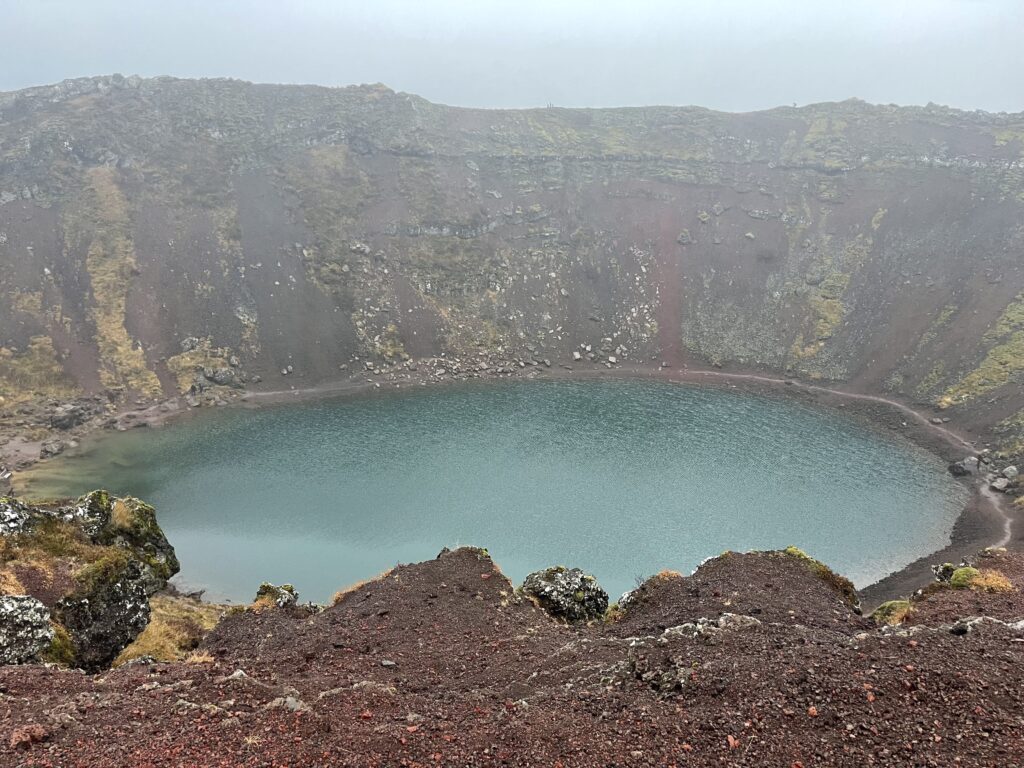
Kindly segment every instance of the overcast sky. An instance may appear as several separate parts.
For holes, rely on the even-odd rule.
[[[262,82],[338,85],[377,82],[447,104],[488,107],[692,104],[737,111],[856,97],[879,103],[922,104],[930,101],[966,109],[1024,111],[1024,0],[548,0],[0,0],[0,92],[72,77],[112,73],[190,77],[233,77]]]

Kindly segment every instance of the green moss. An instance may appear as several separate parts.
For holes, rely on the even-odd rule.
[[[1017,296],[1004,310],[995,324],[983,337],[984,341],[993,345],[976,369],[967,374],[962,380],[946,391],[938,401],[938,405],[943,408],[968,401],[1007,384],[1024,371],[1024,293]]]
[[[955,570],[950,579],[950,586],[956,589],[965,589],[970,588],[973,582],[980,574],[977,568],[970,567],[962,567]]]
[[[813,573],[839,593],[844,601],[852,607],[858,606],[859,602],[854,585],[850,580],[836,573],[826,565],[794,546],[790,546],[783,550],[784,555],[798,559],[806,565]]]
[[[74,643],[68,631],[60,624],[56,622],[50,622],[55,634],[50,644],[40,655],[41,660],[47,663],[58,664],[71,667],[75,662],[76,654]]]
[[[191,387],[197,371],[206,368],[217,368],[227,366],[227,360],[231,355],[231,351],[228,347],[219,348],[213,347],[210,337],[202,338],[194,349],[167,358],[167,367],[177,380],[177,385],[180,392],[185,392]]]
[[[116,548],[105,548],[103,556],[85,565],[73,575],[78,587],[77,593],[87,595],[115,582],[122,578],[128,566],[130,555],[126,551]]]
[[[60,398],[69,397],[78,391],[77,387],[67,375],[58,357],[52,341],[49,336],[38,335],[31,337],[27,349],[19,352],[0,346],[0,405],[4,399],[19,400],[31,395]]]
[[[938,405],[943,408],[970,400],[996,389],[1008,383],[1018,374],[1024,370],[1024,330],[1015,333],[1004,343],[992,348],[976,369],[961,380],[958,384],[951,388],[940,398]]]
[[[878,625],[897,625],[904,621],[911,610],[911,603],[907,600],[891,600],[882,604],[872,612],[871,617]]]

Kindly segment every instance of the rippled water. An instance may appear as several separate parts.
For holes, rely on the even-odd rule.
[[[864,585],[944,545],[966,496],[939,459],[899,438],[874,433],[837,416],[784,401],[653,381],[506,383],[369,396],[255,410],[227,409],[157,430],[138,430],[101,439],[80,455],[48,463],[32,474],[26,491],[39,495],[76,494],[99,486],[145,498],[157,507],[160,522],[180,555],[184,585],[208,587],[210,597],[250,600],[261,580],[295,583],[304,599],[325,601],[336,589],[397,564],[433,557],[443,546],[484,545],[514,581],[534,569],[558,563],[581,566],[595,573],[614,598],[641,577],[665,568],[687,570],[720,551],[798,545]]]

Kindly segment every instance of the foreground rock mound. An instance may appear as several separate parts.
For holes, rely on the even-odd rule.
[[[973,621],[961,632],[946,624],[883,628],[858,615],[843,581],[797,551],[723,555],[704,564],[692,577],[667,572],[651,578],[603,622],[568,626],[517,593],[483,550],[462,548],[427,562],[402,566],[337,595],[334,605],[321,610],[272,601],[228,614],[202,642],[191,663],[134,663],[95,678],[37,666],[0,668],[6,712],[0,741],[28,751],[9,761],[43,765],[420,766],[434,765],[711,766],[1015,765],[1023,752],[1021,686],[1024,681],[1024,629],[1009,621]],[[942,587],[939,592],[957,600],[969,598],[975,616],[992,607],[1000,616],[1023,615],[1020,555],[999,555],[998,568],[1010,581],[1010,592]],[[23,737],[37,726],[46,740]]]
[[[95,491],[66,506],[32,506],[11,498],[0,498],[0,647],[0,661],[11,664],[43,659],[92,670],[107,666],[146,626],[150,617],[149,596],[163,588],[180,567],[173,550],[157,523],[153,507],[133,498],[115,498],[105,491]]]
[[[523,594],[537,601],[540,607],[554,617],[572,623],[591,621],[603,617],[608,607],[608,594],[598,583],[595,577],[577,568],[568,569],[562,566],[557,566],[529,574],[520,589]]]

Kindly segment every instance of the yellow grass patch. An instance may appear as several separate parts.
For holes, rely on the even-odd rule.
[[[149,656],[161,661],[192,660],[191,663],[205,663],[193,660],[206,655],[193,653],[202,637],[217,624],[224,611],[224,606],[206,603],[185,597],[158,594],[150,599],[151,615],[149,624],[133,643],[124,649],[114,662],[115,667],[138,657]]]
[[[992,570],[986,570],[980,572],[970,580],[970,587],[975,590],[993,593],[1013,592],[1015,588],[1012,583],[1005,575],[998,571]]]
[[[358,581],[337,591],[332,598],[331,605],[336,605],[348,595],[353,593],[365,586],[372,583],[380,582],[392,573],[393,569],[388,569],[374,577]]]

